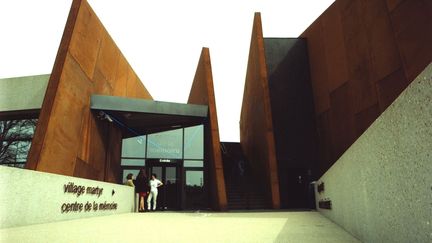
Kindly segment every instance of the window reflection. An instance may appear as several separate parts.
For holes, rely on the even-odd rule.
[[[178,159],[202,160],[204,156],[204,134],[203,125],[196,126],[167,131],[153,134],[128,138],[122,140],[122,159],[138,159],[155,158]]]
[[[145,157],[145,150],[146,136],[136,136],[138,137],[126,138],[128,139],[123,139],[122,144],[122,157],[143,158]]]
[[[186,185],[189,187],[203,187],[204,183],[203,178],[203,171],[186,171]]]
[[[126,166],[145,166],[145,160],[143,159],[126,159],[122,158],[121,161],[121,165]]]
[[[148,135],[148,141],[147,146],[148,150],[147,157],[150,158],[161,158],[178,159],[182,159],[182,140],[183,132],[181,128],[176,130],[169,131]]]
[[[184,135],[185,136],[184,141],[184,154],[185,152],[184,158],[187,159],[203,159],[204,151],[204,142],[203,125],[198,125],[200,126],[197,126],[185,128]]]
[[[186,208],[191,209],[201,209],[207,207],[207,194],[205,193],[204,180],[204,172],[201,170],[185,170],[185,194]]]
[[[30,148],[35,129],[36,127],[37,119],[25,119],[21,120],[8,120],[0,121],[0,164],[15,167],[24,168]]]
[[[203,161],[201,160],[184,160],[184,167],[203,167]]]

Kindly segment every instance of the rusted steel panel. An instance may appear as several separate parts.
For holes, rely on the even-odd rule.
[[[271,111],[265,54],[260,13],[255,13],[250,49],[243,100],[241,111],[240,128],[240,141],[243,151],[248,159],[257,180],[262,180],[266,190],[268,191],[268,197],[271,199],[273,208],[280,208],[279,183],[273,130],[272,115]]]
[[[85,0],[74,0],[65,28],[43,103],[38,124],[30,151],[26,168],[66,175],[72,175],[92,179],[119,182],[119,171],[121,140],[118,129],[96,119],[90,110],[90,95],[96,94],[128,96],[136,98],[153,99],[150,95],[103,26],[98,18],[89,5]]]
[[[201,54],[188,100],[188,104],[194,104],[207,105],[209,108],[209,115],[208,120],[205,125],[205,151],[207,162],[209,163],[210,179],[211,203],[213,208],[219,210],[227,210],[227,200],[225,186],[223,167],[220,144],[215,97],[209,49],[207,48],[203,48]]]

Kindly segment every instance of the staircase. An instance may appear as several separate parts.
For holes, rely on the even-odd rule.
[[[239,143],[223,142],[221,145],[222,155],[224,166],[225,181],[228,205],[228,210],[243,210],[266,209],[271,209],[271,202],[266,198],[265,193],[255,178],[254,179],[248,165],[248,161],[243,153]]]

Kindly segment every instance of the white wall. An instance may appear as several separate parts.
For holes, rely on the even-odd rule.
[[[326,198],[331,199],[333,209],[318,209],[321,213],[341,226],[363,242],[432,242],[432,64],[430,64],[395,101],[343,155],[320,179],[317,184],[324,182],[325,191],[321,193],[316,193],[317,201]]]
[[[115,214],[133,212],[134,206],[134,189],[127,186],[84,179],[22,169],[0,166],[0,228],[4,228],[51,222],[65,220],[98,216]],[[86,192],[79,196],[75,193],[65,192],[64,187],[70,183],[85,187]],[[66,210],[66,203],[83,203],[83,211],[76,211],[62,212],[62,208]],[[109,210],[102,210],[99,208],[100,204],[105,202],[110,204],[115,203],[118,208]],[[101,195],[87,193],[87,187],[96,187],[103,189]],[[92,206],[89,211],[85,211],[84,206],[88,201]],[[93,202],[99,206],[97,211],[93,209]]]
[[[46,75],[42,75],[23,77],[0,79],[0,112],[5,111],[12,111],[34,109],[40,109],[42,105],[50,75],[48,74]]]

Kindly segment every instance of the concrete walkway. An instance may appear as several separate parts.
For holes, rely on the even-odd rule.
[[[268,212],[231,212],[227,213],[207,212],[162,212],[122,214],[116,215],[58,222],[5,229],[0,230],[0,242],[121,242],[189,242],[283,242],[316,243],[360,242],[341,228],[317,212],[290,212],[270,211]]]

